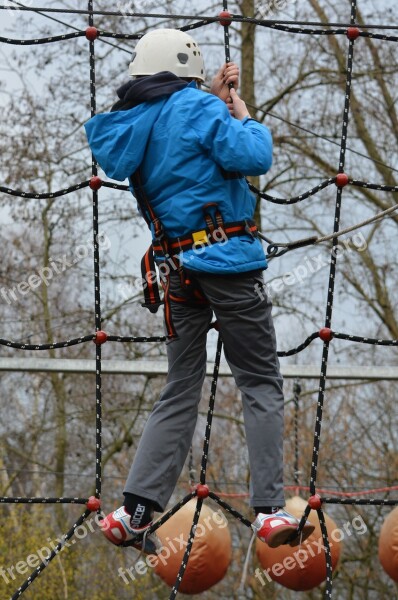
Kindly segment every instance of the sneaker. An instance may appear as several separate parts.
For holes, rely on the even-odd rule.
[[[131,527],[131,516],[123,506],[113,512],[107,515],[101,522],[102,531],[106,538],[114,544],[120,546],[132,546],[146,554],[157,554],[162,550],[162,545],[156,533],[145,534],[152,522],[141,528],[135,529]]]
[[[299,520],[295,517],[282,509],[272,514],[267,514],[259,513],[251,526],[254,532],[259,539],[267,544],[269,547],[274,548],[284,544],[289,544],[292,546],[296,546],[305,541],[313,532],[316,528],[307,520],[300,535],[294,535],[297,531],[299,524]]]

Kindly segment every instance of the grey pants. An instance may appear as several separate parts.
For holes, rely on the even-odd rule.
[[[169,500],[185,462],[196,425],[198,409],[206,368],[206,337],[213,310],[218,321],[226,358],[242,396],[243,412],[251,475],[250,506],[284,506],[283,481],[283,405],[282,378],[279,371],[275,335],[271,314],[271,304],[264,289],[262,273],[258,271],[232,276],[213,276],[195,273],[194,277],[211,305],[207,307],[171,302],[173,322],[179,338],[167,343],[169,369],[166,384],[147,421],[124,490],[151,500],[157,510],[163,511]],[[187,293],[181,289],[179,275],[171,273],[170,289],[172,294],[183,296]]]

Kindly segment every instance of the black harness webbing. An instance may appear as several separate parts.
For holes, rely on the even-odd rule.
[[[155,265],[153,249],[151,244],[141,260],[141,269],[144,297],[144,302],[141,306],[148,308],[151,313],[156,313],[158,309],[163,303],[160,297],[159,288],[156,273],[156,265]]]
[[[142,185],[141,178],[140,169],[137,169],[130,179],[134,189],[135,196],[141,211],[148,224],[152,224],[154,229],[154,241],[158,244],[162,251],[165,260],[170,261],[174,260],[169,254],[167,240],[161,223],[154,212],[148,198]],[[162,303],[160,296],[158,281],[157,279],[153,248],[151,244],[141,262],[141,268],[144,293],[144,301],[143,306],[149,309],[151,313],[156,313],[159,307]],[[169,294],[169,276],[164,279],[160,278],[164,292],[164,297],[165,323],[168,338],[170,339],[178,337],[172,321]]]

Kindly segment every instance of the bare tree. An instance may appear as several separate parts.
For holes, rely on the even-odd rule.
[[[291,197],[337,173],[346,75],[347,39],[343,36],[301,36],[278,32],[249,23],[231,24],[232,60],[241,60],[242,95],[253,107],[253,115],[271,127],[276,148],[273,170],[255,184],[275,196]],[[20,199],[1,194],[2,214],[9,225],[1,230],[3,257],[0,273],[1,337],[36,343],[48,343],[94,332],[91,193],[84,189],[56,199]],[[88,47],[84,37],[62,43],[20,48],[5,56],[4,67],[18,76],[15,93],[5,96],[0,140],[2,185],[35,193],[50,193],[90,178],[91,158],[81,126],[89,116]],[[1,378],[2,398],[0,483],[3,495],[90,495],[93,491],[95,455],[95,412],[93,375],[25,375],[9,373]],[[339,490],[386,487],[396,484],[397,444],[395,433],[396,416],[393,387],[386,383],[338,384],[328,384],[321,444],[319,486]],[[346,171],[353,178],[394,185],[398,122],[394,105],[397,74],[395,45],[361,37],[356,41]],[[397,274],[393,243],[397,221],[395,217],[364,229],[361,236],[344,246],[339,258],[333,329],[376,337],[398,337],[394,296]],[[139,305],[137,246],[142,246],[142,230],[133,199],[126,192],[100,189],[101,266],[103,328],[110,332],[136,335],[162,332],[161,316],[149,319]],[[330,246],[324,245],[293,252],[270,262],[267,278],[274,299],[279,348],[287,349],[323,324]],[[151,572],[125,585],[116,574],[119,567],[130,567],[130,554],[119,555],[101,539],[96,529],[70,556],[65,551],[43,577],[40,598],[85,598],[89,589],[97,600],[129,597],[164,598],[168,591]],[[108,376],[103,380],[104,507],[115,507],[145,419],[163,383],[161,378],[138,377],[130,380]],[[342,563],[334,584],[337,598],[367,600],[391,598],[395,589],[377,563],[376,543],[385,509],[330,507],[326,508],[340,526],[360,515],[366,525],[367,534],[347,536]],[[226,493],[247,493],[250,479],[239,396],[230,382],[221,382],[212,437],[208,481],[214,490]],[[293,206],[277,206],[261,201],[261,229],[274,239],[284,241],[332,231],[335,190],[332,186],[311,199]],[[67,508],[53,514],[39,506],[34,514],[21,507],[2,507],[9,538],[16,539],[9,564],[26,555],[48,535],[58,535],[77,513]],[[114,101],[114,91],[124,80],[134,42],[101,37],[96,43],[98,112],[108,110]],[[250,534],[231,520],[235,558],[226,579],[203,598],[263,598],[264,590],[253,575],[253,565],[243,593],[238,584]],[[395,204],[395,196],[366,188],[348,186],[343,192],[343,227]],[[309,479],[317,388],[306,384],[300,403],[300,484],[305,485]],[[333,341],[331,361],[365,364],[395,363],[390,350]],[[300,20],[347,22],[351,3],[310,0],[295,7]],[[96,27],[109,31],[143,32],[159,24],[159,19],[95,16]],[[222,28],[216,24],[196,31],[209,56],[209,75],[224,59]],[[163,345],[105,344],[104,358],[158,357],[164,353]],[[293,462],[295,441],[290,383],[286,382],[286,483],[294,483]],[[24,37],[34,37],[71,30],[40,17],[24,20]],[[230,3],[230,12],[265,18],[295,13],[264,12],[262,3],[246,0]],[[65,350],[51,350],[40,355],[50,360],[55,357],[94,358],[92,345],[81,345]],[[206,386],[194,446],[194,463],[199,464],[208,390]],[[192,13],[191,3],[168,1],[162,10],[171,14]],[[295,360],[300,364],[320,359],[320,345],[317,341]],[[290,600],[295,594],[275,584],[266,588],[267,597]],[[79,567],[79,553],[93,544],[101,545],[99,554]],[[202,14],[219,14],[219,2],[199,2],[194,10]],[[23,513],[33,538],[24,546],[18,522]],[[364,21],[375,7],[367,0],[362,0],[358,19]],[[172,500],[186,493],[189,484],[186,470]],[[246,498],[229,500],[250,519]],[[110,583],[105,592],[97,582],[98,564]],[[304,276],[282,280],[286,273],[295,274],[299,265],[307,268]],[[84,16],[73,16],[73,26],[83,29],[88,23]],[[181,26],[181,19],[162,19],[162,26]],[[145,2],[145,12],[160,12],[157,3]],[[322,598],[322,588],[303,595],[309,599]],[[1,356],[19,355],[17,351],[1,347]],[[20,36],[20,14],[12,37]],[[105,2],[96,2],[96,8],[110,9]],[[134,2],[122,6],[134,12]],[[6,593],[12,589],[0,579]],[[380,22],[386,17],[379,7]]]

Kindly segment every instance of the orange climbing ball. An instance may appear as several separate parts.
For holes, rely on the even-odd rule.
[[[180,586],[179,591],[186,594],[198,594],[207,590],[223,579],[231,560],[232,550],[228,523],[221,510],[215,511],[203,504],[192,549],[186,570]],[[174,585],[182,562],[198,499],[192,499],[158,529],[157,534],[163,544],[163,549],[156,559],[155,572],[170,586]]]
[[[386,518],[381,529],[379,540],[379,559],[382,566],[386,572],[394,581],[398,582],[398,507],[396,507]]]
[[[256,552],[262,568],[257,570],[255,575],[262,585],[266,585],[272,579],[290,590],[303,591],[309,590],[321,584],[326,578],[326,565],[324,547],[319,521],[316,513],[310,512],[309,520],[315,525],[315,530],[303,544],[293,547],[286,545],[271,549],[260,540],[256,540]],[[325,514],[325,518],[331,550],[332,563],[333,571],[336,567],[341,553],[342,530],[338,529],[335,522]],[[306,501],[297,496],[287,500],[286,510],[300,519],[307,505]]]

